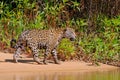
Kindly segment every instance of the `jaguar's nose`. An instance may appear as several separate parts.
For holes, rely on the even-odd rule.
[[[76,39],[74,38],[70,38],[71,41],[74,41]]]

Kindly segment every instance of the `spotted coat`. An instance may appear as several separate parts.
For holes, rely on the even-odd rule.
[[[41,64],[41,63],[38,57],[39,51],[39,50],[43,48],[44,49],[45,49],[44,57],[43,62],[45,64],[47,64],[46,59],[47,59],[47,55],[50,53],[51,53],[54,59],[54,61],[57,65],[59,62],[57,58],[57,53],[56,49],[58,45],[63,38],[67,38],[71,40],[71,41],[75,39],[76,36],[74,30],[70,28],[65,28],[67,29],[57,29],[41,30],[34,29],[32,30],[27,30],[21,33],[21,34],[18,39],[14,48],[16,49],[15,54],[14,52],[13,58],[15,62],[19,62],[18,61],[17,59],[22,52],[24,49],[25,51],[25,47],[29,47],[32,51],[33,55],[33,59],[38,63]],[[11,42],[12,44],[13,39]]]

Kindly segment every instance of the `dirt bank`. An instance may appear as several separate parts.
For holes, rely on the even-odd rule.
[[[36,71],[41,72],[75,72],[73,71],[83,72],[98,71],[106,71],[116,69],[118,68],[113,66],[102,64],[99,65],[101,66],[91,66],[91,63],[87,63],[78,61],[73,61],[61,62],[61,64],[59,65],[52,63],[48,63],[48,65],[39,65],[34,62],[32,58],[26,58],[20,59],[19,63],[13,63],[12,58],[13,55],[12,54],[4,53],[0,52],[0,73],[3,72],[1,73],[16,72],[35,72],[33,71],[38,72]]]

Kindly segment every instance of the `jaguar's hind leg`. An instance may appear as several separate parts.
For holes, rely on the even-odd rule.
[[[22,48],[18,47],[15,52],[13,56],[13,59],[16,64],[18,62],[17,58],[19,58],[21,53],[22,53]]]
[[[35,47],[31,47],[33,53],[33,57],[34,61],[38,63],[39,64],[43,64],[40,62],[39,55],[39,49],[38,48],[34,46]]]

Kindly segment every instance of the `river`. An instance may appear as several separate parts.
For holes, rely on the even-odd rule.
[[[23,72],[11,73],[13,72],[9,73],[0,73],[0,80],[120,80],[120,69],[116,69],[116,70],[107,71],[103,71],[89,72],[51,72],[47,73],[41,72]]]

